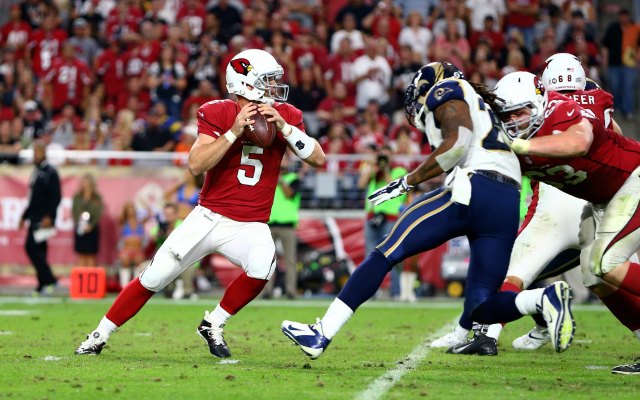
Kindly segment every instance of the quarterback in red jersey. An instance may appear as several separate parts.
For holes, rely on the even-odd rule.
[[[273,56],[262,50],[251,49],[239,53],[229,61],[226,72],[227,90],[237,96],[237,101],[225,100],[212,101],[201,106],[198,112],[198,137],[189,154],[189,170],[195,175],[206,173],[206,179],[200,194],[199,204],[171,234],[157,252],[151,263],[144,272],[125,287],[98,326],[76,350],[75,354],[99,354],[111,333],[136,314],[153,294],[162,289],[189,267],[207,254],[218,253],[243,269],[243,273],[228,286],[220,302],[212,312],[206,312],[196,332],[207,342],[211,354],[217,357],[230,357],[231,353],[223,337],[223,328],[228,320],[258,295],[271,277],[275,268],[275,246],[267,224],[276,188],[280,164],[287,147],[306,163],[314,167],[322,166],[327,161],[320,145],[305,133],[301,111],[291,105],[277,101],[286,101],[289,86],[278,83],[284,72]],[[268,116],[267,120],[276,124],[278,133],[271,148],[262,148],[242,139],[244,127],[255,122],[250,118],[259,112]]]
[[[575,101],[558,93],[546,93],[543,85],[534,75],[523,72],[508,74],[496,86],[496,95],[505,101],[501,114],[512,150],[520,157],[522,171],[533,179],[550,184],[564,192],[589,202],[583,213],[580,225],[581,267],[601,279],[607,284],[609,293],[623,291],[634,297],[640,296],[640,264],[628,260],[640,247],[640,143],[623,137],[608,129],[597,119],[592,111],[581,109]],[[640,365],[632,364],[615,368],[614,372],[627,373],[630,369],[640,373]]]

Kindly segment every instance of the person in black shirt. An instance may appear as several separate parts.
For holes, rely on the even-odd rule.
[[[25,221],[29,221],[29,225],[25,248],[28,256],[37,271],[38,286],[35,293],[47,295],[53,292],[57,281],[52,273],[51,268],[47,261],[47,235],[40,236],[46,230],[53,228],[56,218],[57,209],[61,199],[61,189],[59,176],[54,167],[46,162],[46,147],[42,141],[35,141],[33,145],[33,162],[36,167],[31,177],[28,205],[21,218],[19,228],[24,229]]]

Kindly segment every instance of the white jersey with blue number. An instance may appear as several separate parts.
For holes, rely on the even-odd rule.
[[[520,182],[521,178],[520,166],[517,157],[503,141],[499,131],[494,125],[498,122],[491,109],[475,91],[467,81],[453,78],[449,78],[438,82],[427,94],[424,100],[424,104],[426,108],[425,131],[429,144],[434,148],[438,147],[443,141],[440,128],[436,122],[434,112],[437,107],[450,100],[458,100],[465,101],[469,107],[471,119],[473,124],[472,140],[466,157],[459,164],[459,168],[469,168],[475,170],[489,170],[497,172]]]

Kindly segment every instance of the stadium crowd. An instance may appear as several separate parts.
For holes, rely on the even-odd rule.
[[[396,0],[277,1],[259,0],[22,0],[10,5],[8,19],[0,28],[0,152],[12,154],[40,138],[61,148],[82,149],[187,152],[196,137],[196,109],[204,102],[222,97],[226,83],[223,71],[232,56],[245,48],[260,48],[272,53],[285,69],[285,81],[292,87],[288,101],[304,111],[308,132],[319,140],[327,154],[361,154],[386,144],[397,154],[415,155],[430,152],[425,139],[402,118],[402,93],[413,73],[426,62],[435,60],[455,63],[473,82],[483,82],[492,87],[504,74],[522,69],[537,73],[548,56],[561,50],[579,55],[590,77],[602,82],[601,72],[607,67],[608,89],[613,93],[625,118],[633,119],[639,26],[625,12],[604,32],[598,32],[595,6],[591,0]],[[327,168],[337,170],[342,166],[329,163]]]

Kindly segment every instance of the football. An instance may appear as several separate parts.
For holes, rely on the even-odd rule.
[[[255,122],[249,125],[246,125],[244,129],[243,138],[262,148],[267,148],[271,146],[275,138],[277,129],[275,122],[267,122],[267,116],[257,113],[251,117]]]

